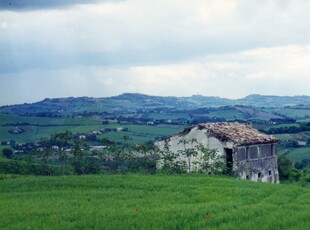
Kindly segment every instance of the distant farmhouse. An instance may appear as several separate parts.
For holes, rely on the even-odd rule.
[[[231,123],[224,122],[220,123],[201,124],[187,128],[183,131],[156,143],[159,149],[164,149],[166,145],[170,146],[170,151],[176,154],[186,148],[192,148],[198,143],[203,145],[206,149],[215,149],[219,155],[224,158],[227,168],[234,172],[239,178],[248,180],[274,183],[278,183],[279,179],[277,162],[276,147],[277,139],[271,136],[261,133],[249,125],[245,125],[237,122]],[[201,165],[202,153],[200,153],[191,159],[192,163],[196,162],[192,168],[188,167],[190,171],[197,171],[201,169]],[[181,155],[178,160],[181,160],[187,162],[188,158]],[[188,141],[186,146],[179,143],[183,141]],[[190,140],[196,140],[196,143],[191,144]],[[158,166],[159,168],[162,166],[161,161]]]

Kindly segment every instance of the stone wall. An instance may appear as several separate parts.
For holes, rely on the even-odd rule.
[[[276,183],[278,183],[279,179],[277,163],[276,147],[275,142],[271,144],[263,144],[248,146],[243,146],[235,148],[235,153],[237,161],[236,163],[237,167],[237,173],[239,177],[243,179],[247,179],[257,181]]]

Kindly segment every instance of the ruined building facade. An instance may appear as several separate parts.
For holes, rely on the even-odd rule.
[[[176,134],[156,143],[160,150],[169,145],[172,152],[176,154],[186,148],[194,147],[197,143],[201,144],[208,149],[215,149],[217,152],[225,161],[226,166],[236,174],[239,178],[256,181],[275,183],[279,183],[276,148],[277,139],[273,137],[260,132],[248,125],[241,124],[236,122],[230,123],[225,122],[219,123],[202,124],[190,127],[181,132]],[[192,166],[194,167],[188,167],[190,171],[199,171],[201,166],[199,162],[202,158],[201,153],[189,160],[197,163]],[[184,156],[177,156],[185,162],[188,162]],[[183,141],[188,141],[186,146],[179,143]],[[194,140],[197,142],[191,144],[190,140]],[[158,165],[159,169],[161,166],[161,161]]]

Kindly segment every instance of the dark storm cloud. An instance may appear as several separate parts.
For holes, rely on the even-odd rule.
[[[78,4],[88,4],[93,3],[106,2],[110,1],[111,2],[116,2],[120,0],[1,0],[0,3],[0,10],[19,11],[35,10],[52,8],[56,8],[69,7]]]

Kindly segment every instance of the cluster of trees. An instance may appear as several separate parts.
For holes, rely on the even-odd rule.
[[[173,174],[198,171],[209,174],[216,174],[233,175],[232,169],[225,164],[225,159],[221,156],[213,149],[208,149],[194,139],[190,140],[182,140],[177,143],[183,147],[176,153],[171,151],[171,147],[167,144],[161,149],[151,143],[139,144],[132,144],[128,136],[123,136],[123,143],[117,143],[111,140],[105,138],[101,140],[102,146],[94,151],[83,150],[84,141],[73,139],[72,132],[67,132],[53,134],[50,139],[42,139],[40,142],[42,147],[35,149],[23,156],[19,156],[15,154],[8,148],[3,148],[2,155],[11,160],[0,162],[0,173],[19,174],[48,175],[63,175],[74,174],[79,175],[105,173],[103,172],[114,173],[137,172],[150,173],[152,174],[156,172],[158,166],[160,166],[160,171],[169,174]],[[310,183],[310,172],[306,170],[297,170],[308,168],[310,164],[310,161],[306,159],[299,163],[294,168],[293,163],[284,155],[278,157],[278,164],[280,181],[298,181]]]
[[[306,170],[299,170],[295,168],[294,167],[292,161],[285,156],[286,155],[282,155],[278,157],[278,166],[280,181],[283,182],[287,181],[290,182],[299,182],[310,183],[310,172]]]
[[[299,162],[296,162],[295,164],[295,168],[300,170],[305,169],[310,169],[310,159],[304,159]]]
[[[305,147],[310,146],[310,138],[309,137],[308,139],[301,142],[305,142],[305,146],[303,143],[301,146],[297,140],[280,140],[279,145],[283,148],[292,148]]]
[[[310,122],[306,122],[302,123],[299,123],[299,126],[286,126],[280,127],[274,128],[276,127],[271,128],[266,132],[269,134],[274,134],[291,133],[297,133],[306,131],[310,131]]]
[[[167,173],[177,173],[192,172],[198,163],[197,157],[199,152],[203,153],[200,162],[202,161],[201,170],[210,174],[222,173],[226,173],[225,168],[224,160],[217,155],[215,150],[211,150],[207,149],[195,140],[188,141],[184,140],[178,144],[185,146],[184,150],[180,151],[176,154],[171,151],[167,144],[164,149],[159,149],[151,143],[139,144],[132,144],[128,136],[123,136],[123,143],[117,143],[105,138],[101,140],[102,148],[91,151],[83,149],[84,141],[73,139],[73,134],[67,131],[66,132],[53,134],[50,139],[42,139],[39,143],[40,148],[35,148],[30,152],[22,156],[14,154],[12,150],[8,149],[3,149],[3,155],[12,161],[1,162],[0,167],[0,173],[32,174],[39,175],[91,174],[106,172],[140,172],[155,173],[157,164],[162,164],[161,171]],[[196,143],[193,148],[185,147],[190,143]]]

